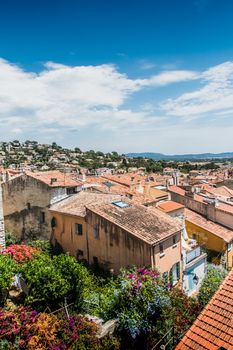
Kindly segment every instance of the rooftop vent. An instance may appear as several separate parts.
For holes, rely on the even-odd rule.
[[[116,201],[111,203],[113,204],[120,208],[124,209],[125,208],[129,208],[131,205],[123,201]]]

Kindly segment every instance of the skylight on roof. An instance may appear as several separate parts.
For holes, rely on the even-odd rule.
[[[130,204],[127,203],[123,201],[116,201],[111,203],[119,207],[120,208],[126,208],[130,207]]]
[[[102,183],[108,187],[110,187],[114,186],[114,184],[108,181]]]

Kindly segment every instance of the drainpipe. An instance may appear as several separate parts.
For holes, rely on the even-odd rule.
[[[153,270],[155,267],[155,261],[154,250],[154,246],[155,245],[151,246],[151,266]]]
[[[85,219],[86,223],[86,237],[87,251],[87,256],[88,264],[90,264],[89,249],[88,233],[88,224],[87,215]]]

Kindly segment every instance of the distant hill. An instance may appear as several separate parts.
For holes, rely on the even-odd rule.
[[[156,160],[176,160],[180,161],[189,160],[201,160],[220,159],[224,159],[233,158],[233,152],[216,153],[211,153],[191,154],[171,155],[167,155],[160,153],[146,152],[142,152],[144,153],[128,153],[127,155],[128,157],[137,158],[137,157],[150,158]]]

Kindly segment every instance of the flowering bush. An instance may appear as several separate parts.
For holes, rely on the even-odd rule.
[[[18,263],[24,263],[33,259],[40,251],[39,249],[22,244],[12,244],[3,250],[2,253],[3,254],[5,255],[8,254]]]
[[[149,332],[154,323],[159,316],[162,308],[170,303],[167,286],[165,284],[157,271],[142,268],[134,269],[122,271],[116,280],[111,281],[108,286],[105,286],[103,292],[98,295],[97,293],[91,293],[87,302],[90,308],[89,312],[96,314],[105,319],[115,317],[119,319],[120,329],[134,339],[140,334]],[[92,303],[92,309],[90,306]]]
[[[196,298],[189,297],[185,294],[179,289],[175,288],[170,291],[171,306],[169,314],[169,318],[173,320],[173,328],[174,334],[176,334],[180,337],[183,335],[196,319],[201,310],[200,304]]]
[[[64,315],[57,315],[42,313],[38,314],[36,311],[32,310],[28,307],[23,307],[21,306],[12,312],[8,311],[0,310],[0,338],[10,344],[9,349],[46,350],[64,350],[68,349],[77,350],[85,349],[96,350],[100,350],[100,340],[96,337],[97,329],[95,324],[85,318],[78,315],[73,316],[69,319],[65,318]]]

